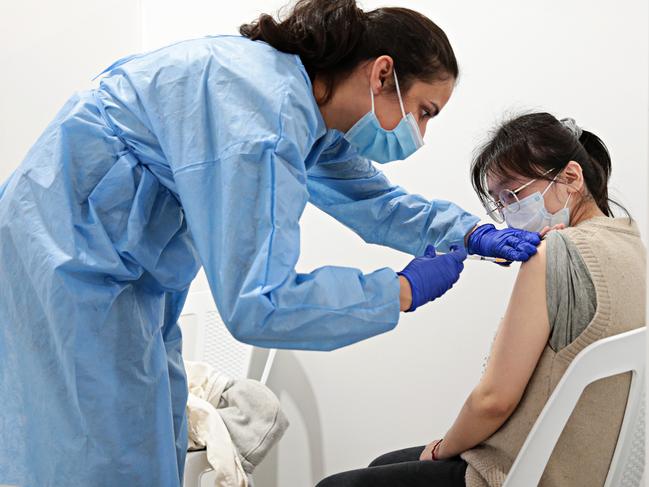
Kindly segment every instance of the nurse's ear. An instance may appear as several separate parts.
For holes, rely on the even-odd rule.
[[[370,65],[370,72],[369,76],[370,80],[370,86],[374,95],[377,96],[387,87],[386,82],[389,86],[389,80],[391,80],[393,75],[394,63],[392,58],[387,55],[382,55],[375,60]]]
[[[566,184],[570,193],[581,193],[584,188],[584,179],[582,167],[578,162],[571,160],[565,167],[562,172],[561,177],[562,182]]]

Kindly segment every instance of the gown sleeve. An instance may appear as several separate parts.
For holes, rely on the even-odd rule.
[[[169,159],[178,195],[219,311],[226,325],[236,339],[256,346],[297,349],[332,350],[393,329],[399,320],[399,282],[395,272],[387,267],[365,275],[359,269],[326,266],[309,273],[298,273],[295,269],[300,249],[299,221],[308,199],[305,159],[322,128],[320,114],[315,112],[309,86],[303,79],[289,79],[281,86],[269,82],[266,73],[266,83],[253,84],[249,79],[220,80],[216,77],[210,84],[182,90],[182,99],[159,96],[156,110],[169,115],[160,121],[157,132],[165,134],[163,148]]]
[[[442,200],[429,200],[422,196],[409,193],[399,186],[392,184],[382,172],[376,169],[371,161],[356,154],[344,140],[340,140],[328,150],[328,162],[319,164],[308,172],[308,187],[310,195],[310,202],[353,230],[366,242],[383,245],[417,256],[423,254],[427,245],[431,244],[443,252],[448,252],[451,245],[456,244],[463,247],[466,234],[478,223],[479,219],[453,203]]]

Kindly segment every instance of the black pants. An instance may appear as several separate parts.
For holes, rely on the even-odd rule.
[[[381,456],[372,462],[368,468],[349,471],[333,475],[323,480],[315,487],[465,487],[465,473],[467,465],[459,456],[449,460],[435,461],[420,461],[419,456],[425,447],[421,446],[392,452]]]

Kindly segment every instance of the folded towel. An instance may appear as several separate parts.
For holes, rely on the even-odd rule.
[[[217,487],[247,487],[246,474],[250,474],[282,436],[288,427],[288,421],[281,409],[278,398],[265,386],[257,381],[246,379],[232,379],[205,363],[185,361],[189,391],[189,397],[187,406],[189,441],[189,449],[207,448],[208,460],[216,472],[218,480]]]

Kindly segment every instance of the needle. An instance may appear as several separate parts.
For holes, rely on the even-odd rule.
[[[500,258],[484,256],[472,254],[468,255],[467,259],[472,260],[485,261],[497,263],[502,264],[510,263],[512,262],[504,258]],[[437,255],[443,255],[446,253],[440,252],[436,252]]]
[[[469,255],[467,258],[471,260],[476,260],[493,262],[498,263],[509,263],[510,261],[506,259],[502,258],[489,257],[478,255]]]

